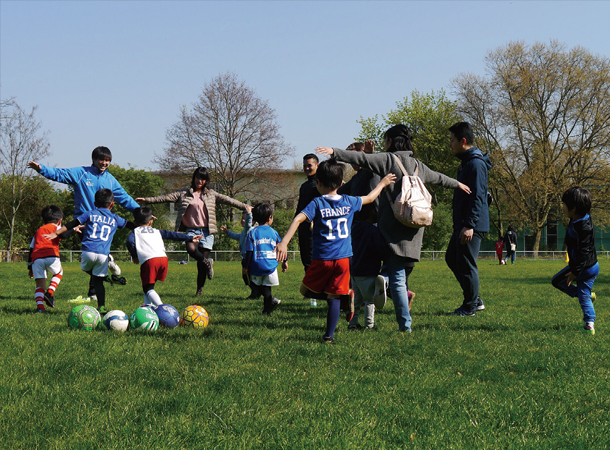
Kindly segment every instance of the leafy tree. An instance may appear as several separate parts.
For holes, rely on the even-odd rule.
[[[485,59],[488,76],[461,74],[452,83],[459,102],[459,112],[473,125],[481,147],[489,151],[494,166],[492,182],[500,188],[504,200],[510,207],[509,216],[532,228],[534,232],[534,252],[539,248],[541,232],[551,212],[556,214],[560,204],[560,197],[567,187],[578,184],[592,189],[597,207],[607,206],[610,187],[610,59],[593,55],[580,46],[569,50],[554,40],[549,44],[537,43],[529,47],[521,42],[514,42],[489,52]]]

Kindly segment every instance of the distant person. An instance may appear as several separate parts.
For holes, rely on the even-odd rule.
[[[175,192],[155,197],[137,198],[136,201],[142,204],[147,203],[156,203],[175,202],[178,206],[178,210],[175,227],[175,231],[183,231],[192,236],[200,235],[204,237],[198,242],[186,242],[187,253],[196,260],[198,272],[196,296],[201,296],[207,279],[213,279],[213,260],[209,256],[213,248],[214,234],[218,232],[216,220],[216,203],[226,204],[244,211],[248,205],[219,193],[209,188],[210,178],[208,169],[204,167],[198,167],[193,173],[190,187],[185,188]]]
[[[477,261],[482,239],[489,230],[488,191],[488,171],[491,167],[491,163],[487,155],[474,146],[474,134],[469,122],[459,122],[449,128],[451,148],[454,154],[461,162],[458,171],[457,179],[470,187],[471,191],[469,195],[456,190],[453,199],[453,233],[447,248],[445,260],[461,287],[463,294],[463,304],[448,315],[464,317],[473,317],[477,311],[485,310],[484,304],[479,295],[479,279]]]
[[[299,197],[295,213],[295,217],[315,198],[321,196],[317,189],[316,175],[319,163],[318,157],[314,154],[310,153],[303,156],[303,171],[308,179],[300,186],[299,193]],[[312,262],[312,251],[313,241],[311,224],[303,222],[298,229],[298,242],[301,261],[306,272]],[[308,299],[313,307],[317,305],[316,299]]]
[[[230,238],[238,241],[239,243],[241,257],[243,262],[246,256],[247,236],[253,225],[252,206],[247,205],[246,211],[242,213],[241,225],[242,229],[241,233],[237,233],[229,230],[225,225],[221,226],[221,230]],[[246,299],[256,299],[254,291],[250,285],[250,277],[245,275],[244,280],[247,286],[251,288],[250,294]]]
[[[511,264],[514,264],[515,262],[517,247],[517,235],[515,229],[511,223],[508,228],[508,229],[504,237],[504,243],[507,253],[505,261],[507,263],[510,257],[511,261]]]
[[[108,274],[108,266],[110,250],[113,238],[118,228],[128,228],[133,230],[135,227],[133,223],[111,212],[114,202],[114,196],[110,189],[100,189],[95,195],[95,208],[80,215],[64,226],[46,237],[53,239],[65,232],[73,229],[78,226],[83,225],[81,247],[81,269],[90,275],[93,280],[93,285],[97,296],[98,310],[101,314],[106,314],[108,310],[105,305],[105,289],[103,283]]]
[[[126,242],[127,248],[135,264],[140,264],[140,274],[144,296],[144,305],[160,306],[163,302],[155,289],[156,281],[165,281],[168,268],[168,260],[165,250],[164,240],[168,240],[197,243],[202,236],[198,235],[193,236],[182,233],[156,229],[152,227],[154,217],[150,207],[144,206],[134,211],[134,218],[135,228],[128,237]]]
[[[34,161],[28,163],[29,167],[35,170],[47,179],[72,186],[74,190],[75,218],[95,208],[95,195],[101,189],[109,189],[113,194],[115,202],[131,212],[140,206],[127,193],[111,173],[107,170],[112,160],[112,153],[107,147],[98,146],[91,153],[92,165],[65,169],[56,168],[45,166]],[[93,278],[90,278],[88,296],[96,300],[96,294],[93,284]],[[120,275],[120,269],[112,259],[109,264],[110,269],[113,274]],[[122,279],[112,277],[121,284],[125,284]]]
[[[277,257],[281,262],[287,258],[287,246],[300,225],[305,222],[311,222],[313,226],[313,256],[312,263],[306,273],[299,292],[307,298],[325,299],[328,304],[327,324],[322,342],[334,343],[334,332],[338,322],[342,301],[347,312],[345,317],[348,322],[353,318],[354,308],[353,299],[350,295],[349,281],[350,277],[349,259],[352,255],[351,228],[355,212],[360,210],[362,206],[372,203],[386,186],[392,183],[396,176],[389,174],[383,178],[374,190],[364,197],[355,197],[336,194],[343,181],[343,165],[333,159],[320,163],[317,173],[317,188],[321,195],[310,202],[293,220],[283,239],[277,246]]]
[[[247,236],[246,245],[246,255],[242,263],[242,275],[251,277],[251,285],[257,299],[262,294],[264,303],[262,315],[270,315],[282,301],[272,295],[272,287],[279,285],[279,279],[277,271],[278,259],[275,249],[281,240],[277,231],[271,227],[273,220],[273,207],[268,203],[258,203],[252,210],[253,219],[258,225],[250,230]],[[283,273],[288,269],[287,258],[281,259]]]
[[[379,196],[378,221],[379,229],[386,243],[388,250],[386,265],[390,288],[391,297],[394,303],[399,332],[411,332],[411,318],[409,304],[408,278],[420,256],[424,229],[407,227],[395,218],[388,195]],[[385,152],[374,154],[342,150],[337,148],[320,147],[315,150],[319,153],[334,156],[337,160],[356,165],[382,176],[392,173],[397,174],[396,184],[386,190],[392,199],[396,198],[401,190],[400,186],[403,175],[400,167],[394,158],[396,156],[409,174],[413,174],[418,167],[418,175],[423,182],[439,185],[449,188],[457,188],[469,192],[468,186],[442,174],[434,171],[413,157],[412,134],[410,129],[403,124],[391,126],[384,134]],[[371,142],[367,140],[367,145],[371,147]]]
[[[565,237],[565,242],[569,256],[569,265],[556,274],[552,279],[552,285],[573,298],[578,298],[583,312],[584,326],[584,332],[594,335],[595,331],[594,325],[596,316],[593,304],[597,297],[592,291],[595,280],[599,274],[599,265],[597,260],[594,237],[595,233],[592,219],[590,215],[591,203],[591,197],[589,191],[581,187],[573,187],[564,192],[562,199],[564,212],[570,220]]]
[[[498,258],[499,264],[501,265],[505,264],[503,257],[504,242],[502,238],[502,236],[500,236],[496,242],[495,244],[495,248],[496,254]]]
[[[54,293],[62,279],[63,275],[63,270],[60,259],[59,246],[60,237],[51,240],[43,237],[56,231],[60,228],[63,217],[63,213],[60,207],[55,205],[49,205],[44,207],[41,213],[44,223],[36,232],[30,246],[30,252],[28,260],[28,266],[30,277],[35,279],[36,286],[35,293],[35,299],[37,307],[36,312],[46,313],[45,302],[50,308],[55,308]],[[48,290],[46,290],[47,270],[52,276]]]

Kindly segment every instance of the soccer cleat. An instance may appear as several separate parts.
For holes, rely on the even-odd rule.
[[[475,312],[469,312],[460,307],[461,308],[458,308],[452,312],[445,314],[449,316],[453,315],[463,317],[473,317],[475,316]]]
[[[584,332],[591,335],[595,335],[594,322],[586,322],[584,326]]]
[[[365,329],[363,330],[374,331],[379,331],[378,327],[374,325],[372,326],[363,328]]]
[[[41,308],[37,308],[35,312],[36,313],[47,313],[47,311],[45,309]]]
[[[481,298],[479,297],[478,296],[477,301],[476,311],[481,311],[485,310],[485,307]]]
[[[348,330],[353,331],[358,330],[362,330],[364,327],[362,325],[358,324],[353,324],[355,325],[350,325],[348,326]]]
[[[105,305],[101,305],[103,306],[98,307],[98,312],[101,314],[99,315],[107,314],[109,310],[107,309]]]
[[[198,288],[196,292],[195,296],[201,296],[202,294],[202,288]]]
[[[44,300],[47,305],[48,306],[52,308],[56,307],[55,306],[54,298],[52,294],[47,291],[47,292],[44,293]]]
[[[125,277],[120,276],[113,274],[111,276],[111,282],[113,283],[117,283],[121,285],[126,285],[127,283],[127,281]]]
[[[213,280],[212,279],[214,275],[213,266],[214,260],[211,258],[206,258],[204,261],[205,266],[206,264],[207,272],[207,276],[209,280]]]
[[[381,310],[385,305],[387,301],[387,295],[386,293],[387,285],[386,281],[384,277],[378,274],[375,281],[375,292],[373,298],[373,302],[376,309]]]
[[[415,293],[411,291],[407,291],[408,293],[408,306],[409,310],[411,310],[411,306],[414,299],[416,295]]]
[[[272,305],[271,306],[268,313],[269,313],[269,315],[278,307],[281,302],[281,300],[277,298],[273,297]]]
[[[108,261],[108,268],[111,273],[112,274],[118,276],[121,274],[121,270],[119,266],[114,262],[114,258],[110,255],[109,254]]]
[[[329,336],[322,336],[322,342],[325,343],[329,344],[333,344],[335,343],[334,338],[335,337]]]
[[[593,304],[596,300],[596,294],[593,292],[591,292],[591,300]]]

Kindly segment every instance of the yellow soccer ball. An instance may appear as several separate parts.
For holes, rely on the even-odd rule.
[[[202,328],[206,327],[209,323],[209,315],[207,311],[202,307],[198,305],[192,305],[187,307],[181,312],[180,317],[180,325],[184,326],[188,326],[196,328]]]

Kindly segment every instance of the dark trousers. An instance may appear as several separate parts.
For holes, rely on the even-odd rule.
[[[305,270],[306,272],[312,261],[312,255],[313,241],[312,232],[310,228],[310,224],[306,222],[306,226],[301,225],[298,229],[298,238],[300,254],[300,257]]]
[[[474,231],[472,240],[465,244],[460,244],[460,231],[458,230],[453,233],[448,246],[445,259],[448,266],[451,270],[462,288],[464,299],[461,307],[466,311],[470,312],[474,312],[477,306],[479,294],[479,279],[477,263],[481,242],[486,233]]]

